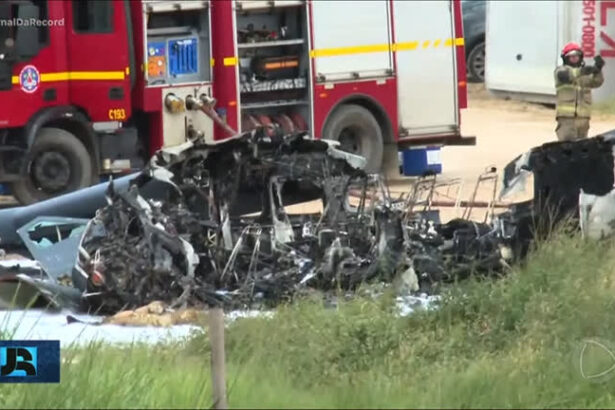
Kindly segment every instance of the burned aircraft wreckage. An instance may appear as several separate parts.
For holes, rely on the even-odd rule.
[[[504,272],[509,265],[524,258],[542,223],[576,212],[580,192],[597,197],[609,194],[613,187],[613,145],[608,135],[575,142],[545,144],[515,159],[503,172],[503,192],[511,191],[531,172],[534,177],[534,199],[509,206],[506,211],[480,224],[463,217],[442,224],[427,205],[436,179],[420,179],[406,195],[393,199],[382,176],[363,173],[364,159],[337,149],[334,142],[310,139],[304,132],[273,139],[259,129],[211,145],[198,141],[159,151],[142,172],[32,205],[0,211],[0,246],[8,252],[21,252],[30,260],[0,261],[0,285],[18,282],[32,287],[56,306],[106,313],[142,306],[156,299],[177,306],[220,305],[231,309],[274,305],[314,289],[325,292],[349,292],[369,282],[402,283],[407,292],[433,291],[438,284],[472,275]],[[284,207],[313,200],[320,201],[322,211],[291,214]],[[429,195],[421,200],[421,192]]]

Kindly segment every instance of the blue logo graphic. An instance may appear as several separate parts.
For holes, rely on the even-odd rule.
[[[0,341],[0,383],[59,383],[60,379],[60,348],[59,341],[19,341],[16,340],[12,341]]]
[[[40,75],[38,71],[35,67],[31,65],[26,65],[21,71],[19,77],[21,88],[24,92],[28,93],[32,93],[36,91],[40,83]]]
[[[37,372],[37,357],[38,349],[35,347],[22,347],[0,347],[0,376],[17,377],[27,377],[36,376]]]

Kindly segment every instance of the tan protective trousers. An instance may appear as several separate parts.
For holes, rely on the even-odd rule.
[[[587,138],[590,119],[586,117],[581,118],[559,117],[557,119],[556,135],[559,141],[570,141]]]

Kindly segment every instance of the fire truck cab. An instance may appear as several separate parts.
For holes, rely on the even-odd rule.
[[[101,176],[138,170],[154,151],[200,137],[211,142],[229,137],[229,129],[246,130],[265,125],[271,134],[307,130],[315,137],[338,140],[343,149],[366,156],[370,172],[381,168],[386,147],[397,149],[418,144],[473,144],[475,140],[459,135],[460,109],[466,106],[465,69],[460,1],[432,1],[374,0],[361,2],[293,0],[231,0],[153,1],[105,0],[93,1],[5,0],[0,2],[0,183],[9,183],[12,194],[22,203],[32,203],[99,182]],[[214,104],[222,125],[203,113],[201,107]]]

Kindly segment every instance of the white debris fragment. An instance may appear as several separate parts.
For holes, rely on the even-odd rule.
[[[396,299],[396,304],[400,317],[406,317],[413,313],[417,310],[429,310],[437,308],[437,303],[440,299],[440,297],[436,295],[427,295],[425,292],[417,296],[412,295],[398,296]]]
[[[225,314],[225,319],[227,320],[227,324],[233,322],[238,319],[255,318],[273,318],[276,312],[272,311],[266,311],[252,310],[242,311],[236,310],[238,311],[232,311]]]
[[[499,184],[502,188],[499,195],[499,199],[501,200],[525,193],[529,176],[533,174],[526,169],[529,165],[529,160],[531,155],[531,151],[528,151],[519,156],[515,163],[514,175],[508,176],[504,173],[501,174]]]
[[[581,189],[579,200],[579,221],[581,230],[584,237],[592,239],[602,239],[612,235],[615,231],[615,189],[603,196],[598,196],[584,193]]]
[[[15,267],[35,269],[39,269],[42,267],[38,261],[24,258],[22,259],[18,259],[0,260],[0,266],[7,268]]]

